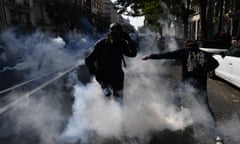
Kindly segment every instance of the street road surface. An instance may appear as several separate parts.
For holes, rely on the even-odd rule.
[[[210,103],[213,108],[214,112],[216,115],[218,121],[222,121],[224,120],[231,119],[234,114],[240,115],[239,109],[240,107],[240,90],[222,80],[218,79],[208,79],[208,91]],[[8,112],[0,115],[0,143],[3,144],[40,144],[39,137],[37,130],[33,128],[31,129],[23,130],[19,129],[16,133],[13,122],[14,117],[8,115]],[[185,131],[177,132],[172,132],[167,130],[158,132],[152,134],[152,138],[148,144],[153,144],[164,143],[164,144],[180,142],[186,144],[193,144],[192,133],[192,129],[188,127]],[[181,71],[181,67],[177,63],[172,65],[165,65],[165,68],[163,72],[155,73],[149,73],[148,76],[165,76],[169,77],[174,82],[180,80]],[[71,108],[72,100],[67,93],[62,95],[66,97],[64,97],[60,100],[66,102],[61,108],[63,111],[63,115],[66,115],[66,119],[60,122],[56,122],[64,126],[66,124],[67,120],[71,114]],[[112,143],[121,143],[116,140],[108,140],[101,144]],[[50,86],[48,91],[52,91],[56,88]],[[63,84],[59,84],[65,81],[58,81],[58,86]],[[51,114],[48,115],[51,117]]]

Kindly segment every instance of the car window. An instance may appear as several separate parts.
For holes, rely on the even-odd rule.
[[[240,57],[240,48],[239,47],[235,47],[237,48],[230,49],[226,52],[226,56]]]

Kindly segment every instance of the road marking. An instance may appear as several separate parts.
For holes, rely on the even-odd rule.
[[[235,100],[237,99],[233,100],[231,100],[235,103],[239,103],[240,101],[240,100]]]
[[[16,99],[11,102],[0,108],[0,115],[16,105],[20,102],[27,98],[29,98],[31,95],[45,87],[56,80],[60,78],[71,71],[75,69],[84,63],[81,61],[79,61],[79,62],[66,70],[62,72],[61,70],[55,77],[44,83],[39,86],[31,91],[26,93],[26,94],[21,97]]]

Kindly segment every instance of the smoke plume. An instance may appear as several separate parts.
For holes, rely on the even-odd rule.
[[[190,86],[185,86],[187,90],[179,89],[174,89],[177,78],[182,74],[174,72],[168,73],[169,69],[164,60],[154,61],[142,61],[141,58],[144,54],[156,53],[160,52],[154,39],[149,39],[140,46],[137,58],[126,58],[127,66],[124,70],[126,74],[124,86],[124,104],[123,106],[113,100],[106,99],[103,95],[100,87],[93,77],[89,83],[84,84],[78,79],[78,75],[83,75],[83,73],[71,72],[64,78],[39,91],[32,96],[25,99],[14,108],[8,115],[2,124],[0,130],[0,138],[19,136],[12,141],[12,143],[26,143],[26,140],[21,139],[23,133],[30,137],[35,137],[27,141],[43,144],[70,143],[104,143],[106,139],[109,143],[112,139],[124,143],[133,143],[136,139],[141,141],[137,143],[148,143],[151,138],[151,133],[167,130],[172,132],[183,131],[187,128],[192,127],[194,133],[194,137],[200,141],[204,139],[206,143],[212,141],[211,131],[213,123],[208,113],[204,107],[197,102],[194,94],[195,90]],[[26,76],[27,79],[51,72],[62,72],[62,70],[71,66],[79,60],[83,60],[86,53],[92,45],[93,41],[91,37],[80,35],[71,35],[71,40],[66,42],[59,37],[54,37],[49,34],[38,32],[28,35],[18,35],[12,30],[7,30],[0,36],[8,47],[9,59],[20,56],[22,57],[15,66],[16,70],[26,70],[29,72]],[[234,118],[221,124],[220,130],[223,134],[232,138],[236,143],[240,141],[237,135],[239,132],[239,119]],[[14,91],[9,97],[18,98],[28,93],[29,88],[22,91]],[[176,95],[179,95],[185,105],[179,105]],[[173,46],[170,47],[178,48]]]

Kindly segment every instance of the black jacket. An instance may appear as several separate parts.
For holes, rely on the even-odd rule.
[[[123,58],[124,55],[130,57],[135,57],[137,53],[136,47],[133,41],[129,40],[128,41],[121,39],[115,42],[113,42],[108,38],[104,38],[96,42],[91,53],[86,57],[85,62],[89,69],[90,73],[96,75],[96,73],[102,76],[106,79],[111,79],[118,76],[119,75],[123,74],[122,66]]]
[[[189,82],[195,87],[201,89],[206,89],[207,87],[207,73],[213,70],[218,66],[218,62],[213,58],[211,54],[205,52],[200,50],[199,48],[193,47],[187,47],[189,48],[185,48],[170,52],[168,52],[160,54],[154,54],[150,55],[150,58],[153,59],[180,59],[182,62],[182,78],[183,82]]]

